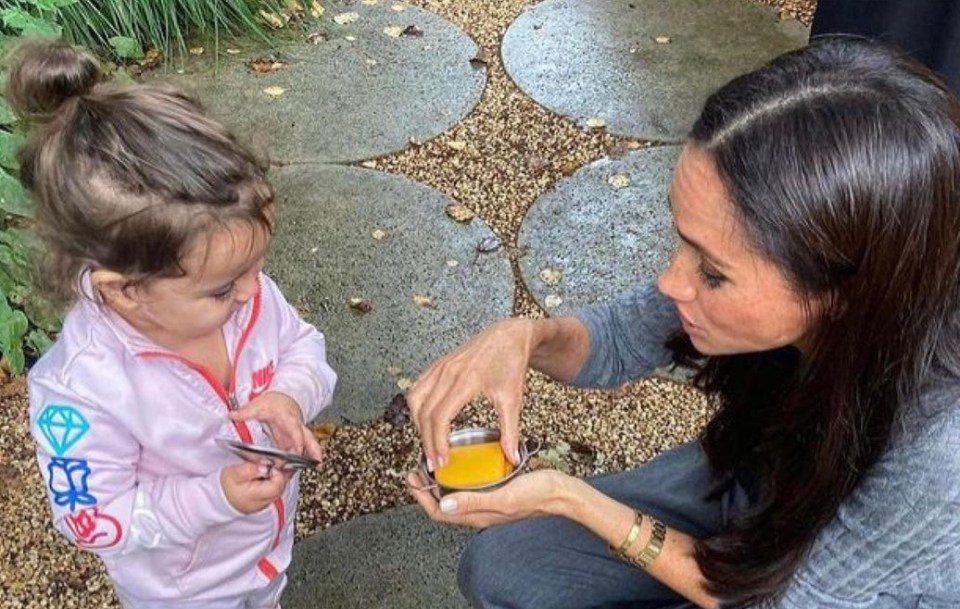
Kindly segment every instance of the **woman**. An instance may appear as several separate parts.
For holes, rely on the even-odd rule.
[[[615,386],[671,359],[697,366],[695,383],[717,399],[719,410],[698,441],[674,449],[635,470],[584,481],[551,470],[531,473],[494,492],[449,494],[439,505],[426,491],[412,491],[422,507],[435,520],[489,528],[474,539],[463,554],[459,576],[460,588],[477,608],[527,608],[768,606],[798,608],[960,607],[960,104],[926,68],[873,42],[833,37],[791,53],[729,83],[707,101],[675,169],[669,202],[682,244],[655,286],[643,286],[565,319],[501,321],[428,368],[408,396],[431,465],[445,461],[450,420],[477,393],[489,397],[500,414],[504,448],[514,460],[525,368],[529,366],[579,386]],[[412,488],[423,483],[411,474]]]

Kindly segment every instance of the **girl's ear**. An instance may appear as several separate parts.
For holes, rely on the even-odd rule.
[[[127,277],[119,273],[104,269],[98,269],[91,272],[91,281],[94,287],[104,299],[105,303],[119,311],[132,311],[140,305],[136,289]]]

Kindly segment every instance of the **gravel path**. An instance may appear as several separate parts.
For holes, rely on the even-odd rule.
[[[479,45],[488,66],[489,81],[479,106],[451,131],[423,145],[367,164],[382,170],[399,173],[440,189],[477,212],[508,244],[514,244],[520,223],[529,205],[557,179],[594,160],[639,143],[611,136],[601,131],[587,132],[536,105],[512,84],[499,62],[499,43],[505,29],[532,0],[502,0],[485,4],[469,0],[416,0],[412,2],[446,17],[472,36]],[[576,474],[622,469],[696,435],[708,418],[709,408],[702,396],[688,387],[665,379],[646,379],[612,392],[572,390],[530,373],[523,422],[525,434],[542,438],[549,450],[539,466],[563,467]],[[0,545],[0,608],[90,608],[118,606],[97,559],[72,548],[49,524],[49,511],[27,428],[25,390],[19,380],[0,389],[0,526],[4,532]],[[381,510],[409,502],[399,476],[414,465],[419,441],[409,424],[372,423],[335,429],[328,443],[329,457],[320,472],[305,473],[297,533],[301,537],[364,513]],[[817,0],[761,0],[808,23]],[[518,278],[515,284],[515,314],[539,318],[544,316]],[[461,424],[492,424],[490,410],[478,404],[463,414]]]

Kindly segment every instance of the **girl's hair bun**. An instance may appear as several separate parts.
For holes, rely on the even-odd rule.
[[[20,43],[12,52],[7,61],[8,72],[5,96],[16,114],[21,118],[30,121],[48,118],[69,99],[83,95],[88,92],[104,78],[97,58],[87,50],[57,39],[31,39]]]

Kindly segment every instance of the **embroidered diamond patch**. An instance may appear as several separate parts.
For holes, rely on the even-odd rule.
[[[52,449],[57,456],[62,456],[82,438],[89,429],[89,423],[75,407],[67,405],[54,405],[50,404],[42,411],[37,421],[37,425],[50,444]]]

